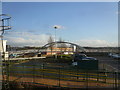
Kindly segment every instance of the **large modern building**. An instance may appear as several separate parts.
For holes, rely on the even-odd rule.
[[[53,55],[57,53],[58,54],[73,54],[73,49],[68,47],[66,48],[54,48],[56,47],[52,48],[52,50],[49,48],[47,48],[46,52],[47,50],[47,55],[51,55],[52,54]]]

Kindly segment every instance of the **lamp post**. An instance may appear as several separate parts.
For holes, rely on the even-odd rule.
[[[57,47],[56,43],[57,45],[56,40],[56,29],[58,29],[58,26],[56,25],[54,26],[55,32],[55,48],[56,48],[55,52],[56,52],[55,57],[57,60]]]
[[[57,60],[57,48],[56,35],[56,29],[58,29],[60,27],[56,25],[54,26],[55,32],[55,44],[56,50],[55,49],[56,52],[55,57]],[[58,85],[60,88],[60,67],[59,70],[59,81]]]

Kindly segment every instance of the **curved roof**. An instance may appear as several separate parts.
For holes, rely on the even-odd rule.
[[[61,41],[55,41],[57,42],[53,42],[45,44],[42,48],[46,48],[52,46],[50,45],[54,45],[58,43],[65,43],[73,45],[77,47],[77,49],[81,50],[85,52],[85,48],[81,47],[81,46],[74,43]]]

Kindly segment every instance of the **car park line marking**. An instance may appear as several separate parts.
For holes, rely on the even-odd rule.
[[[120,70],[112,66],[107,64],[107,66],[111,67],[111,68],[115,70],[113,71],[120,71]]]

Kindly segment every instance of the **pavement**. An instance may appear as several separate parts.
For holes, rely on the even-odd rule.
[[[19,60],[32,59],[42,59],[47,57],[28,57],[26,58],[9,58],[9,60]],[[7,58],[6,60],[8,60]]]

